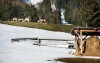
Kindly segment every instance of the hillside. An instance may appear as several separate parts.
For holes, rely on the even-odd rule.
[[[4,21],[0,21],[0,23],[5,24],[7,24],[17,26],[27,27],[32,28],[45,29],[46,30],[55,31],[66,32],[70,33],[70,31],[73,27],[77,27],[74,25],[66,25],[54,24],[42,23],[32,22],[34,23],[30,22],[26,23],[28,22],[18,22]]]

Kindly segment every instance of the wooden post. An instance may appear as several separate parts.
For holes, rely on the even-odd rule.
[[[11,39],[11,40],[13,44],[13,39]]]
[[[38,37],[38,45],[40,46],[41,45],[41,41]]]
[[[88,25],[86,22],[86,27],[87,29]]]
[[[79,36],[75,35],[76,46],[76,50],[75,54],[78,55],[79,53],[79,48],[78,41],[78,37]]]
[[[83,44],[82,35],[82,31],[80,29],[80,53],[83,54]]]

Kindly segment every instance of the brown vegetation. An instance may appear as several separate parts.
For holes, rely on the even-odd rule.
[[[32,28],[36,28],[48,30],[53,31],[57,31],[66,32],[70,32],[70,30],[74,27],[76,26],[74,25],[67,25],[53,24],[44,23],[30,22],[18,22],[4,21],[0,21],[0,23],[5,24],[13,25],[18,26],[20,26]]]
[[[100,41],[98,37],[96,37],[92,36],[88,38],[86,42],[86,46],[85,50],[84,55],[91,56],[100,56]]]
[[[59,61],[66,63],[100,63],[100,59],[94,59],[82,58],[60,58],[56,60]]]

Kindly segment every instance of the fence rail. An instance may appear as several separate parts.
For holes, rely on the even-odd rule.
[[[45,38],[15,38],[10,40],[13,42],[11,43],[15,42],[19,42],[21,40],[26,40],[24,41],[29,40],[37,40],[38,42],[39,47],[40,46],[42,41],[43,40],[47,40],[60,41],[68,41],[66,42],[71,41],[75,41],[73,40],[61,39],[57,39]],[[74,47],[74,45],[73,44],[69,44],[69,47]]]

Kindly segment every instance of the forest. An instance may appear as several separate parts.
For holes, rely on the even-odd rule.
[[[36,21],[38,18],[38,12],[34,5],[30,4],[25,4],[27,3],[23,1],[25,0],[0,0],[0,20],[4,21],[8,21],[12,19],[14,17],[21,18],[25,18],[29,16],[31,17],[32,21]]]
[[[35,5],[30,4],[32,3],[28,4],[26,3],[30,0],[0,0],[0,20],[5,21],[10,20],[14,17],[23,18],[21,17],[26,17],[30,16],[32,18],[32,22],[36,22],[39,18],[39,17],[45,19],[46,19],[47,23],[57,24],[61,24],[61,9],[64,9],[65,11],[64,15],[65,17],[66,22],[67,22],[71,24],[78,25],[84,27],[87,25],[89,27],[100,27],[100,0],[43,0],[43,2],[37,4],[38,6],[36,9]],[[54,11],[51,7],[52,4],[54,4],[56,9]]]

